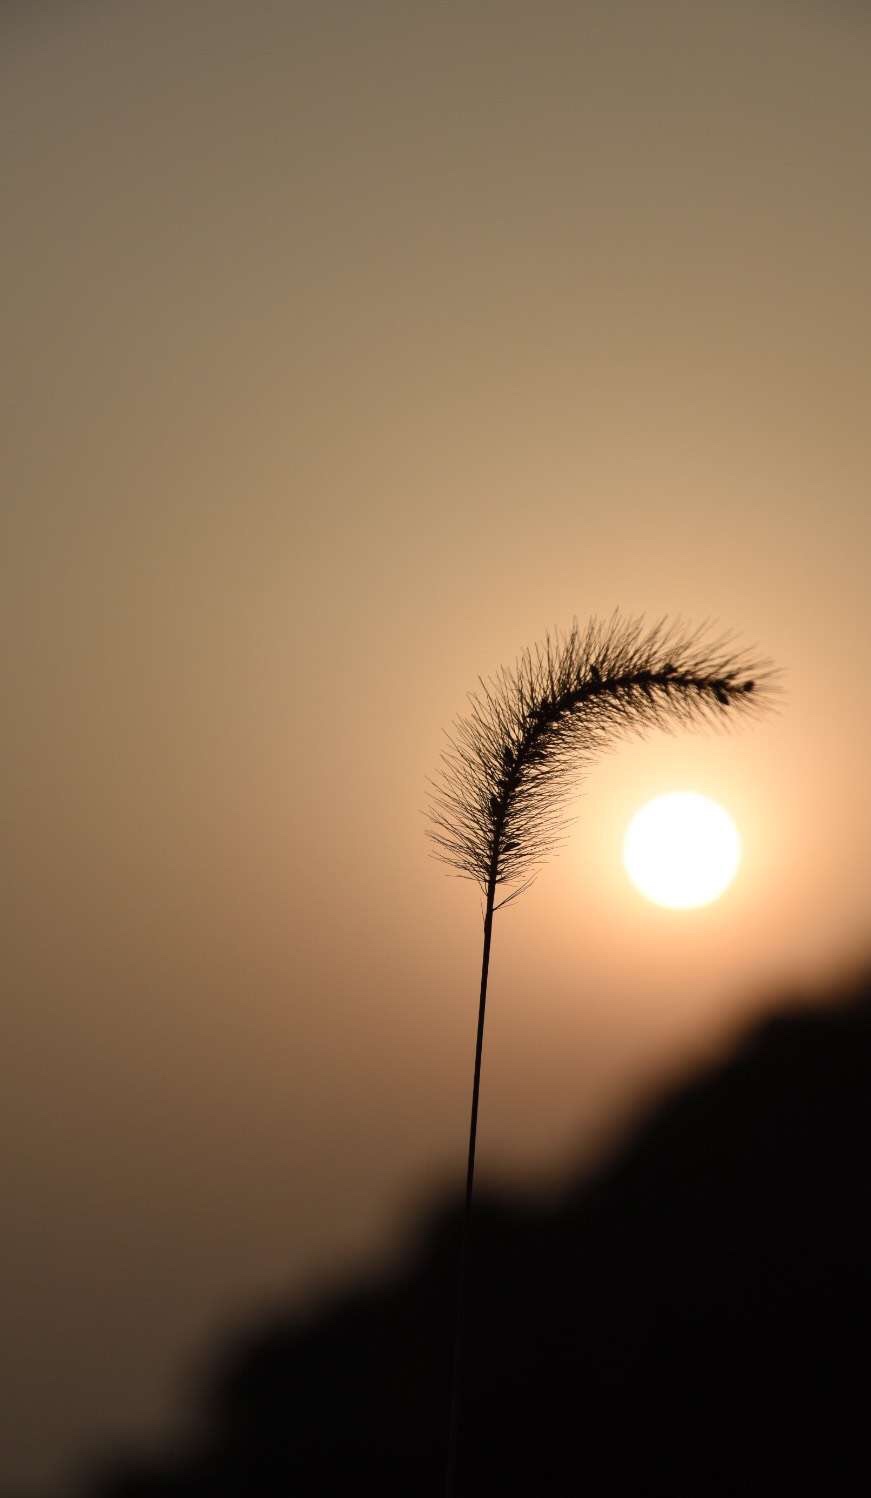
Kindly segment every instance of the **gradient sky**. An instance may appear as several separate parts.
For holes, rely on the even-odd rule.
[[[429,858],[420,811],[446,728],[477,679],[553,627],[614,609],[721,620],[787,669],[781,715],[727,736],[661,737],[620,747],[587,780],[567,847],[496,928],[479,1146],[482,1176],[546,1176],[603,1141],[650,1086],[712,1048],[751,1012],[864,952],[869,879],[869,622],[871,15],[861,4],[609,0],[609,4],[166,0],[80,3],[3,7],[0,38],[4,325],[3,471],[4,823],[9,851],[0,1151],[4,1213],[1,1362],[4,1481],[44,1481],[111,1437],[158,1430],[213,1329],[282,1293],[306,1294],[384,1246],[430,1186],[462,1168],[480,958],[479,897]],[[647,796],[686,787],[724,802],[744,835],[745,867],[728,897],[708,910],[675,915],[642,903],[619,866],[624,823]]]

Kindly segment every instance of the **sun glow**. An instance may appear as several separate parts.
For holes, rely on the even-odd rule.
[[[677,792],[655,798],[640,809],[631,820],[624,839],[623,860],[629,877],[640,893],[657,905],[673,909],[689,909],[709,904],[723,894],[735,877],[741,859],[741,842],[736,826],[726,811],[713,800],[694,792]]]

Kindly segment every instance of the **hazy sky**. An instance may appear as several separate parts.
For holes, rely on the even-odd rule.
[[[9,851],[0,1151],[4,1213],[0,1354],[3,1481],[46,1478],[114,1433],[148,1431],[175,1405],[182,1372],[216,1327],[278,1293],[303,1293],[380,1245],[429,1185],[462,1166],[477,992],[480,900],[429,858],[420,811],[446,728],[477,679],[553,627],[615,608],[720,619],[787,668],[782,715],[730,736],[663,737],[619,748],[589,778],[565,852],[497,923],[479,1144],[482,1175],[550,1171],[600,1139],[643,1088],[704,1048],[793,977],[803,982],[864,950],[871,855],[867,765],[871,700],[869,632],[871,18],[860,4],[611,0],[607,4],[152,0],[149,4],[79,3],[4,7],[0,41],[0,143],[6,207],[3,235],[3,817]],[[729,896],[706,911],[675,915],[644,904],[623,876],[618,853],[626,820],[647,796],[686,786],[729,807],[745,838],[745,868]]]

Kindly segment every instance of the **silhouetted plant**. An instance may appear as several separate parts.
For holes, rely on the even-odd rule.
[[[664,620],[648,628],[642,619],[614,616],[606,622],[593,620],[581,631],[576,621],[568,635],[547,636],[543,644],[525,650],[513,668],[503,668],[470,697],[471,710],[457,721],[431,794],[431,833],[438,858],[479,884],[484,896],[483,951],[457,1304],[445,1494],[451,1498],[456,1464],[468,1233],[472,1197],[486,997],[494,913],[529,887],[537,867],[559,844],[565,825],[564,804],[581,771],[619,735],[725,721],[730,715],[757,713],[772,703],[775,673],[768,664],[734,648],[731,634],[710,639],[706,625],[693,631]]]

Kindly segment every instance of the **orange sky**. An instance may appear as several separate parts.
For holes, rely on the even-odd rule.
[[[553,627],[614,609],[717,618],[786,668],[782,715],[728,736],[660,738],[619,748],[589,777],[565,851],[497,922],[478,1151],[482,1174],[553,1170],[606,1132],[646,1084],[703,1050],[792,976],[803,982],[864,951],[869,859],[869,343],[871,23],[856,4],[612,0],[608,5],[180,0],[81,4],[9,9],[0,25],[5,290],[3,596],[7,721],[1,791],[13,869],[6,902],[2,1171],[5,1211],[1,1370],[11,1431],[0,1481],[39,1479],[112,1432],[145,1430],[173,1405],[180,1370],[216,1326],[270,1295],[307,1286],[383,1243],[407,1204],[463,1161],[477,989],[479,898],[429,859],[420,812],[445,729],[477,679]],[[728,806],[745,840],[745,867],[729,896],[708,910],[676,915],[642,903],[619,866],[625,821],[644,798],[677,787],[703,790]]]

